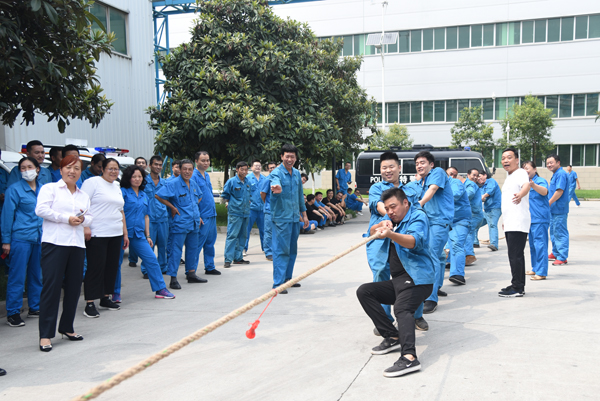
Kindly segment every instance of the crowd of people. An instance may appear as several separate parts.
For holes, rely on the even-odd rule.
[[[375,325],[374,333],[385,338],[371,353],[384,354],[401,348],[401,358],[383,374],[394,377],[420,369],[415,350],[415,329],[426,331],[430,327],[422,315],[437,311],[439,297],[448,295],[443,291],[445,267],[450,269],[449,282],[465,286],[465,266],[475,263],[479,228],[488,225],[491,252],[499,250],[498,221],[502,214],[512,278],[510,285],[498,291],[501,297],[523,297],[526,275],[539,282],[548,276],[548,259],[555,265],[567,264],[569,242],[567,224],[569,202],[579,181],[561,168],[559,155],[548,156],[545,166],[554,173],[550,185],[538,175],[534,161],[520,162],[516,150],[509,148],[503,152],[502,163],[509,176],[501,189],[485,172],[472,168],[464,179],[453,166],[443,172],[429,152],[421,152],[414,157],[418,176],[407,185],[400,182],[400,163],[396,152],[384,152],[380,158],[381,181],[370,188],[368,200],[351,188],[350,162],[337,172],[333,189],[304,196],[303,185],[309,178],[293,167],[298,160],[298,149],[286,143],[281,149],[280,162],[267,162],[267,176],[260,161],[236,163],[234,176],[227,181],[220,196],[225,200],[228,216],[223,268],[251,263],[246,260],[252,226],[257,225],[262,253],[273,263],[273,289],[292,279],[300,233],[309,234],[345,223],[349,209],[361,214],[365,205],[371,214],[366,235],[378,234],[380,238],[367,243],[367,259],[373,274],[373,283],[362,285],[357,292],[361,304]],[[173,176],[162,179],[163,159],[159,156],[138,159],[121,173],[118,161],[96,153],[85,170],[76,145],[50,149],[51,166],[42,168],[45,155],[43,143],[34,140],[27,144],[27,154],[10,173],[0,173],[2,250],[8,266],[7,322],[12,328],[26,325],[21,316],[24,289],[27,282],[28,318],[39,318],[39,350],[49,353],[56,330],[61,292],[64,291],[58,332],[72,342],[84,340],[73,327],[82,284],[85,298],[84,317],[100,318],[99,309],[115,311],[121,308],[121,266],[125,250],[129,248],[129,265],[135,267],[141,258],[140,270],[157,299],[175,299],[171,290],[182,290],[177,271],[184,264],[187,284],[205,283],[209,280],[196,275],[202,251],[205,275],[222,275],[215,265],[216,209],[209,173],[210,155],[204,151],[196,152],[194,161],[186,159],[173,162]],[[532,269],[525,270],[524,246],[529,235]],[[548,254],[548,236],[553,250]]]

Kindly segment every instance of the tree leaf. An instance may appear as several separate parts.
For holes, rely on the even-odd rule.
[[[31,0],[31,7],[33,12],[35,12],[39,11],[42,5],[42,1],[40,0]]]

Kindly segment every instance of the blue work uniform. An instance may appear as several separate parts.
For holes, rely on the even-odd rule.
[[[52,165],[51,165],[47,167],[47,168],[50,173],[52,178],[52,182],[57,182],[62,179],[62,175],[60,169],[61,168],[59,168],[55,170],[54,169]]]
[[[532,270],[536,275],[546,277],[548,272],[548,232],[550,221],[550,208],[548,194],[545,196],[541,195],[531,188],[529,194],[529,206],[531,221],[529,236],[529,242],[532,266]],[[546,180],[536,174],[533,179],[533,183],[548,189],[548,184]]]
[[[124,199],[124,211],[128,233],[130,253],[132,249],[142,260],[142,264],[150,282],[152,291],[156,292],[166,287],[162,274],[161,267],[153,250],[148,243],[145,233],[145,216],[149,216],[150,210],[150,201],[145,191],[137,193],[131,188],[120,188]],[[120,273],[117,281],[120,281]]]
[[[27,279],[28,305],[30,311],[40,311],[40,297],[42,289],[41,252],[42,219],[34,213],[41,184],[37,180],[36,191],[32,190],[26,180],[22,179],[6,189],[4,205],[1,218],[1,235],[3,244],[10,244],[10,250],[8,262],[9,268],[7,285],[6,304],[7,316],[19,314],[23,303],[23,294]]]
[[[349,194],[345,202],[348,208],[355,211],[362,212],[362,209],[364,204],[358,200],[357,196],[354,193],[350,195]]]
[[[169,202],[180,212],[173,217],[169,209],[169,223],[170,229],[169,236],[170,250],[169,254],[167,274],[172,277],[176,278],[181,258],[183,246],[185,245],[186,249],[185,256],[185,267],[186,273],[195,272],[198,265],[198,232],[200,224],[200,216],[198,206],[199,201],[204,195],[194,180],[189,180],[189,188],[181,176],[180,176],[169,181],[159,189],[155,195]]]
[[[0,194],[5,194],[8,187],[8,183],[9,173],[5,170],[1,168],[0,169]],[[0,202],[0,215],[2,210],[3,204],[4,203]]]
[[[436,278],[431,296],[427,300],[438,303],[438,289],[442,287],[444,278],[446,254],[442,251],[448,239],[450,226],[454,219],[454,197],[449,179],[443,168],[435,167],[424,177],[418,181],[422,188],[421,200],[431,185],[437,185],[438,189],[430,200],[423,207],[429,220],[429,242],[431,252],[434,258],[438,257],[438,262],[435,266]]]
[[[577,185],[577,181],[576,181],[578,177],[576,172],[573,169],[569,175],[569,202],[572,198],[574,200],[577,206],[580,206],[580,201],[579,201],[575,191]]]
[[[467,178],[464,184],[465,186],[471,207],[472,216],[471,217],[471,227],[466,241],[464,244],[466,255],[473,255],[475,254],[473,245],[475,240],[475,236],[480,222],[484,219],[483,214],[482,201],[481,199],[482,195],[480,187],[474,182]]]
[[[481,192],[482,196],[486,194],[489,195],[485,200],[483,204],[484,208],[484,219],[481,220],[476,230],[473,243],[479,246],[478,234],[479,228],[488,225],[490,245],[492,245],[497,249],[499,248],[498,223],[500,217],[502,213],[501,208],[501,190],[496,180],[492,178],[488,178],[485,183],[481,188]]]
[[[167,246],[169,231],[169,212],[166,206],[160,202],[155,197],[160,188],[166,185],[165,179],[159,177],[159,181],[156,185],[151,176],[147,175],[145,179],[146,183],[144,191],[148,199],[148,209],[150,236],[154,247],[158,248],[158,261],[162,273],[165,274],[168,268],[167,253]],[[147,274],[147,270],[145,264],[142,259],[141,270],[143,274]],[[130,248],[130,257],[132,252]]]
[[[52,175],[47,168],[41,168],[37,178],[37,182],[42,186],[48,183],[52,183]],[[8,187],[22,179],[22,175],[17,164],[11,171],[9,175],[8,182]]]
[[[237,174],[226,182],[221,197],[228,201],[228,205],[227,209],[228,217],[227,233],[224,258],[226,263],[231,263],[243,260],[243,250],[246,243],[247,231],[250,213],[250,185],[246,176],[242,182]]]
[[[258,180],[252,172],[246,178],[250,186],[251,197],[250,212],[249,220],[247,230],[247,237],[244,249],[247,251],[249,246],[250,232],[255,222],[258,228],[261,246],[261,249],[264,253],[264,204],[260,195],[262,183],[264,181],[268,181],[266,177],[260,174]]]
[[[449,234],[449,248],[450,250],[448,258],[450,261],[450,276],[458,275],[464,278],[465,260],[466,255],[465,250],[465,243],[470,232],[471,232],[472,216],[471,206],[465,186],[459,179],[454,178],[450,178],[450,182],[452,189],[454,201],[454,217]]]
[[[80,178],[81,182],[85,182],[86,180],[95,176],[91,171],[91,166],[88,166],[81,174]]]
[[[199,204],[200,216],[203,222],[200,227],[199,232],[198,247],[199,253],[203,251],[204,267],[205,271],[210,271],[215,270],[215,265],[214,261],[215,253],[215,244],[217,237],[217,223],[216,219],[217,215],[216,208],[210,176],[207,172],[203,174],[195,168],[192,178],[198,185],[204,195]]]
[[[270,181],[267,176],[267,179],[263,180],[261,184],[260,192],[266,194],[265,199],[263,211],[264,211],[264,234],[263,249],[267,258],[272,257],[272,224],[270,204]]]
[[[550,207],[551,214],[550,231],[550,236],[552,244],[552,252],[558,261],[567,261],[569,249],[569,234],[567,225],[567,221],[569,210],[569,192],[568,173],[561,167],[552,175],[548,197],[550,200],[557,190],[561,189],[563,192],[559,199],[554,202]]]
[[[347,173],[345,169],[339,169],[336,174],[335,179],[336,177],[339,183],[339,187],[338,192],[342,192],[345,195],[347,195],[348,189],[348,183],[351,183],[352,179],[351,173],[348,171]]]
[[[272,225],[273,269],[273,288],[276,288],[292,278],[297,252],[297,244],[300,227],[299,223],[301,214],[306,211],[301,176],[299,171],[293,167],[291,173],[281,164],[271,172],[268,178],[271,186],[281,186],[282,192],[277,195],[271,191],[270,202]]]
[[[389,251],[390,240],[386,238],[384,239],[377,239],[367,243],[366,248],[368,262],[373,274],[373,282],[378,282],[390,280]],[[371,186],[369,190],[369,203],[370,219],[368,229],[364,237],[368,237],[372,226],[378,224],[386,218],[387,214],[382,216],[377,209],[377,204],[382,203],[381,196],[384,191],[395,187],[392,183],[386,181],[382,181]],[[402,189],[407,196],[409,203],[414,206],[418,199],[418,193],[412,188],[400,183],[398,188]],[[392,321],[391,307],[388,305],[382,305],[387,316]],[[416,319],[422,317],[422,307],[420,307],[415,314]]]

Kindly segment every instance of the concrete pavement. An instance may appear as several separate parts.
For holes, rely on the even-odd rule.
[[[254,341],[244,337],[249,324],[257,318],[266,303],[229,323],[103,395],[100,400],[345,400],[388,400],[407,399],[452,400],[522,399],[531,400],[597,399],[600,392],[598,358],[599,353],[600,279],[595,251],[600,243],[600,202],[583,202],[581,208],[571,207],[569,222],[572,243],[568,266],[550,268],[548,280],[537,282],[527,281],[525,298],[499,299],[497,291],[511,282],[504,240],[496,253],[484,248],[476,250],[478,261],[466,271],[467,286],[455,286],[446,280],[443,289],[449,293],[433,314],[425,315],[431,330],[417,334],[417,350],[423,371],[396,379],[384,378],[381,373],[399,357],[398,353],[372,357],[369,350],[382,340],[372,334],[372,325],[355,298],[356,287],[372,279],[364,249],[358,250],[305,280],[300,287],[276,298],[261,319]],[[81,298],[74,327],[86,340],[72,343],[55,337],[53,352],[43,353],[37,349],[37,320],[26,319],[26,327],[14,328],[0,324],[0,367],[8,369],[8,375],[0,378],[0,400],[68,400],[271,289],[272,265],[262,256],[256,235],[251,238],[250,265],[222,269],[224,236],[220,234],[216,245],[219,276],[207,276],[208,284],[187,284],[180,269],[181,289],[174,300],[154,300],[148,281],[141,279],[140,270],[123,264],[122,310],[114,312],[100,310],[100,319],[84,318]],[[302,272],[359,242],[369,220],[368,213],[341,226],[301,237],[296,272]],[[480,232],[481,238],[487,238],[486,226]]]

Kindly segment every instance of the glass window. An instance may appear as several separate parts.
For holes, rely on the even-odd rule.
[[[96,3],[91,6],[90,11],[96,18],[98,18],[103,25],[104,29],[108,30],[107,21],[107,7],[97,3]],[[95,31],[102,31],[102,29],[96,24],[98,23],[93,22],[92,25],[92,29]]]
[[[585,16],[580,16],[576,17],[575,39],[587,39],[588,35],[588,17],[587,15]]]
[[[536,43],[542,42],[546,42],[546,21],[545,19],[543,20],[536,20],[535,23],[535,34],[534,38]]]
[[[508,33],[508,44],[511,45],[519,45],[520,43],[520,22],[511,22],[510,24],[509,22]]]
[[[560,95],[559,112],[559,118],[567,118],[572,116],[572,95]]]
[[[441,122],[445,121],[445,101],[435,101],[434,104],[435,109],[434,110],[434,118],[436,122]]]
[[[595,14],[597,15],[590,15],[589,18],[589,33],[588,37],[591,38],[600,38],[600,14]]]
[[[482,105],[482,99],[471,99],[470,102],[470,107],[481,107]]]
[[[524,21],[522,24],[522,43],[533,43],[534,31],[534,21]]]
[[[501,160],[502,150],[503,149],[495,149],[494,152],[494,166],[497,168],[503,168]]]
[[[475,25],[471,26],[471,47],[481,47],[483,43],[483,25]]]
[[[423,51],[433,50],[434,46],[433,44],[433,40],[434,34],[433,29],[426,29],[424,30],[423,31]]]
[[[567,18],[562,18],[561,41],[571,41],[573,40],[574,28],[574,17],[565,17]]]
[[[506,98],[497,98],[495,101],[495,120],[502,120],[506,118]]]
[[[381,161],[378,159],[373,159],[373,174],[375,175],[379,175],[381,174],[380,169],[380,165]]]
[[[398,38],[396,38],[396,43],[392,44],[386,45],[386,53],[398,53]]]
[[[551,96],[546,96],[546,107],[547,109],[551,109],[553,112],[550,117],[556,118],[558,115],[558,95],[553,95]]]
[[[421,30],[412,30],[411,33],[411,52],[420,52],[421,50]]]
[[[458,104],[459,118],[462,113],[464,109],[469,107],[469,100],[467,99],[462,99],[458,101]]]
[[[458,101],[456,100],[447,100],[446,103],[446,121],[457,121],[457,109]]]
[[[507,45],[508,29],[508,23],[499,23],[497,24],[496,25],[496,46],[503,46]]]
[[[342,55],[345,56],[352,56],[353,54],[353,36],[343,36],[342,38],[343,42]]]
[[[494,44],[494,24],[488,24],[483,26],[483,46],[493,46]]]
[[[511,97],[507,98],[507,113],[509,113],[512,115],[513,110],[513,106],[519,104],[519,98],[517,97]]]
[[[360,55],[364,55],[365,37],[364,33],[359,35],[354,35],[353,43],[354,45],[354,54],[355,56]]]
[[[599,95],[597,94],[589,94],[587,95],[586,108],[586,115],[589,116],[595,115],[596,111],[598,111],[598,105]]]
[[[569,145],[559,145],[558,148],[558,156],[560,157],[561,161],[561,165],[566,166],[570,164],[572,164],[570,159],[570,151],[571,146]]]
[[[411,123],[420,123],[422,122],[421,117],[421,102],[411,102]]]
[[[413,159],[402,159],[402,171],[401,169],[402,174],[416,174],[416,165]]]
[[[572,145],[572,166],[583,166],[584,164],[584,159],[583,161],[584,153],[584,145]]]
[[[365,49],[364,55],[371,55],[380,54],[380,52],[372,45],[366,45],[366,43],[364,47]]]
[[[387,103],[386,106],[386,119],[388,124],[391,124],[396,123],[399,121],[398,116],[398,103]]]
[[[585,166],[596,166],[596,158],[597,154],[596,145],[591,144],[593,145],[585,145]]]
[[[357,165],[357,173],[361,175],[372,175],[373,171],[373,159],[359,159]]]
[[[112,9],[109,9],[110,21],[110,31],[115,33],[116,40],[112,44],[115,51],[123,54],[127,54],[127,48],[126,15],[125,13]]]
[[[436,28],[434,31],[434,41],[435,39],[434,48],[436,50],[444,50],[445,48],[445,28]]]
[[[423,102],[423,122],[432,122],[434,117],[433,115],[434,107],[433,101],[427,101]]]
[[[450,27],[446,29],[446,49],[457,49],[458,47],[458,28],[456,27]]]
[[[402,102],[399,105],[400,124],[405,124],[410,123],[410,103],[406,102]]]
[[[470,26],[463,26],[459,27],[459,48],[469,48],[470,46]]]
[[[585,105],[586,95],[584,94],[576,94],[578,95],[574,95],[573,104],[573,116],[585,116]]]
[[[536,98],[543,104],[541,105],[545,105],[545,97],[543,96],[536,96]]]
[[[483,116],[484,120],[493,120],[494,118],[494,100],[492,99],[483,99]]]
[[[548,32],[547,41],[550,42],[558,42],[560,38],[560,18],[556,18],[554,19],[549,19],[548,22]]]
[[[399,34],[399,52],[402,53],[409,52],[410,48],[410,32],[408,31],[400,31]]]

